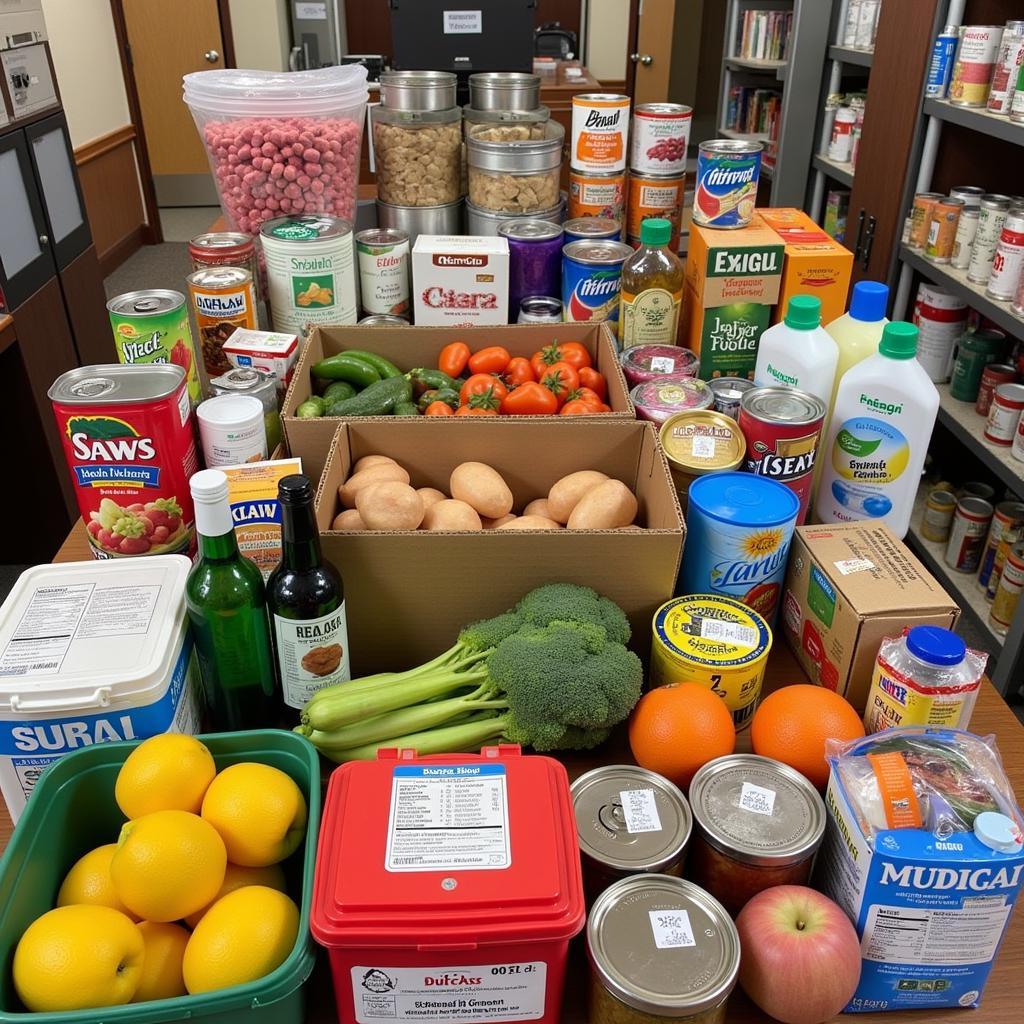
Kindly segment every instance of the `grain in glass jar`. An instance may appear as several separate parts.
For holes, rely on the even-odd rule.
[[[589,1024],[655,1024],[668,1018],[696,1024],[723,1024],[728,1000],[736,982],[740,959],[739,936],[723,905],[692,883],[667,875],[658,874],[627,877],[608,887],[594,903],[587,924],[587,947],[590,966]]]
[[[557,206],[560,196],[560,175],[564,130],[558,122],[546,122],[544,137],[540,139],[532,138],[528,129],[523,128],[521,138],[507,138],[507,126],[502,128],[484,124],[476,125],[467,132],[468,193],[470,202],[480,209],[506,212],[512,215],[535,213]]]
[[[371,108],[378,199],[384,203],[402,207],[438,206],[456,202],[462,196],[461,173],[462,130],[460,109],[420,111],[394,110],[381,106]]]
[[[821,795],[803,775],[778,761],[752,754],[733,754],[713,760],[698,771],[690,784],[689,795],[695,828],[688,855],[687,876],[716,897],[734,917],[752,896],[765,889],[782,884],[805,884],[810,875],[813,859],[823,837],[826,815]]]

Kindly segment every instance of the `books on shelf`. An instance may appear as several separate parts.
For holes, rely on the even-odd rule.
[[[770,60],[785,60],[793,19],[793,11],[748,9],[744,11],[737,40],[736,57],[743,59]]]
[[[730,89],[725,115],[724,128],[746,135],[755,135],[765,137],[765,147],[762,156],[762,163],[769,168],[774,166],[781,117],[782,95],[778,90],[733,85]]]

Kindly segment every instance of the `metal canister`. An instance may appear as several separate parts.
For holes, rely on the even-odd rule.
[[[354,235],[360,283],[360,303],[365,313],[399,315],[408,313],[410,306],[410,245],[408,232],[390,228],[375,228],[362,231]]]
[[[959,28],[955,25],[949,25],[935,38],[929,60],[925,94],[929,98],[944,98],[948,91],[958,39]]]
[[[1024,542],[1019,542],[1008,551],[992,604],[989,621],[994,631],[1003,636],[1007,633],[1019,606],[1024,586]]]
[[[985,541],[994,510],[990,503],[980,498],[964,496],[958,502],[952,523],[945,554],[945,561],[948,566],[956,571],[970,574],[977,570],[980,563]]]
[[[671,176],[684,174],[692,117],[692,108],[678,103],[646,103],[637,105],[634,109],[631,135],[629,169],[642,175],[647,174]]]
[[[236,266],[244,268],[252,273],[258,301],[262,296],[262,292],[255,240],[252,235],[242,232],[234,232],[225,231],[203,233],[192,238],[189,243],[189,253],[194,270],[218,266]]]
[[[916,357],[933,382],[938,383],[948,381],[952,370],[956,344],[964,333],[967,323],[968,305],[946,288],[922,279],[919,285],[912,312],[912,321],[919,331]]]
[[[563,316],[566,322],[584,322],[618,321],[622,265],[633,252],[631,247],[623,242],[596,240],[567,243],[563,248],[562,275]]]
[[[745,378],[733,377],[718,377],[707,382],[714,396],[713,406],[716,411],[728,416],[734,420],[738,420],[741,402],[744,394],[754,388],[753,382]]]
[[[1020,462],[1024,462],[1024,414],[1022,414],[1017,426],[1011,447],[1011,456]]]
[[[911,226],[908,242],[908,247],[917,252],[923,252],[927,241],[932,209],[936,202],[945,198],[942,193],[932,192],[924,192],[915,194],[910,213]]]
[[[693,208],[693,221],[699,225],[719,229],[732,229],[746,226],[752,219],[756,201],[763,147],[763,143],[726,139],[716,139],[700,143],[698,157]]]
[[[509,280],[508,297],[509,321],[517,316],[524,298],[532,296],[561,296],[563,228],[549,221],[524,218],[516,218],[502,222],[498,228],[498,235],[507,238],[509,250]]]
[[[627,95],[607,93],[583,93],[572,96],[570,166],[579,171],[594,173],[622,173],[626,168],[630,99]]]
[[[979,208],[965,206],[960,215],[952,253],[951,264],[955,269],[966,270],[970,264],[971,250],[977,231],[980,213]]]
[[[937,264],[947,264],[951,261],[960,215],[965,203],[962,199],[944,197],[934,203],[931,210],[924,252],[925,258]]]
[[[987,103],[991,81],[999,51],[1003,27],[994,25],[960,26],[958,44],[949,91],[950,103],[972,107],[984,107]]]
[[[1018,285],[1024,272],[1024,206],[1011,205],[1002,229],[993,259],[991,274],[986,287],[986,295],[997,300],[1006,301],[1012,300],[1017,292]]]
[[[947,543],[958,499],[952,492],[941,489],[933,489],[928,494],[922,518],[921,533],[924,538],[935,543]]]
[[[1018,77],[1024,56],[1024,20],[1010,20],[1005,26],[992,75],[987,105],[989,112],[1004,115],[1009,113]]]
[[[608,217],[584,216],[566,220],[563,225],[565,243],[580,240],[591,240],[604,239],[617,241],[621,239],[621,226],[619,221]]]
[[[950,197],[962,200],[965,209],[976,209],[980,207],[981,201],[986,194],[986,190],[979,186],[966,185],[968,186],[955,186],[950,189],[949,194]]]
[[[624,221],[626,178],[625,172],[589,172],[571,168],[569,174],[569,186],[567,215],[570,220],[586,218],[598,218],[602,220],[613,220],[621,225]],[[605,234],[599,236],[587,235],[586,237],[618,238],[618,235]]]
[[[1022,63],[1017,79],[1014,93],[1011,100],[1010,111],[1009,117],[1012,122],[1017,123],[1024,123],[1024,63]]]
[[[984,547],[977,579],[980,589],[986,590],[994,570],[997,551],[1004,536],[1008,536],[1011,531],[1019,531],[1024,525],[1024,503],[1016,501],[1003,501],[996,505]]]
[[[540,295],[522,297],[520,302],[517,323],[560,323],[563,319],[563,309],[561,300],[552,296]]]
[[[989,575],[984,596],[987,602],[992,602],[998,587],[1000,577],[1004,567],[1007,554],[1019,541],[1024,540],[1024,526],[1006,528],[996,548],[992,569]]]
[[[971,252],[971,256],[967,274],[968,279],[974,283],[983,284],[987,282],[991,273],[993,260],[1010,204],[1010,197],[998,194],[989,194],[983,197],[979,210],[979,222]]]
[[[401,316],[390,314],[372,314],[361,318],[358,322],[358,326],[409,326],[409,320]]]
[[[1024,274],[1022,274],[1018,285],[1016,294],[1013,299],[1012,308],[1014,312],[1020,316],[1024,316]]]
[[[663,218],[670,222],[672,230],[668,245],[672,252],[677,252],[679,248],[681,226],[686,180],[685,174],[667,177],[644,175],[631,171],[628,175],[626,224],[627,240],[635,247],[639,247],[642,221],[652,218]]]
[[[982,374],[986,366],[1000,362],[1005,355],[1007,344],[1006,336],[1000,331],[984,329],[963,334],[957,345],[957,351],[952,370],[950,388],[950,396],[960,401],[973,402],[977,400]]]
[[[709,409],[697,409],[677,413],[666,420],[659,429],[659,437],[683,512],[687,509],[689,488],[695,479],[706,474],[736,470],[741,466],[745,456],[746,445],[742,432],[735,420]]]
[[[224,394],[245,394],[259,399],[263,407],[266,438],[268,452],[271,456],[282,440],[281,420],[278,408],[278,398],[277,379],[273,374],[247,367],[238,367],[210,380],[210,394],[214,396]]]
[[[983,434],[985,441],[1002,447],[1011,447],[1024,409],[1024,384],[1005,383],[996,387]]]
[[[223,351],[223,346],[237,329],[259,329],[255,290],[252,274],[243,268],[230,266],[213,266],[194,271],[187,278],[193,314],[195,318],[205,367],[208,374],[214,376],[229,370],[231,365]]]
[[[1017,377],[1016,368],[1010,364],[992,364],[985,367],[982,373],[975,409],[978,414],[987,417],[990,410],[995,390],[1000,385],[1014,382]]]

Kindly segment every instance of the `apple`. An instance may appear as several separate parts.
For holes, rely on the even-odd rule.
[[[821,1024],[842,1011],[856,991],[861,969],[860,943],[854,927],[842,909],[825,895],[805,886],[782,885],[759,892],[744,906],[735,922],[741,942],[740,984],[753,1002],[768,1015],[787,1024]]]

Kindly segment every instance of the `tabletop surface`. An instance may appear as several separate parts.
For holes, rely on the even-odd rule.
[[[1024,1017],[1021,1007],[1024,995],[1024,915],[1019,911],[1011,916],[1009,927],[986,988],[980,1008],[972,1012],[958,1009],[918,1011],[904,1017],[911,1024],[961,1021],[965,1024],[1020,1024]],[[1024,728],[988,681],[982,687],[970,724],[973,733],[995,736],[1009,778],[1019,800],[1024,794]],[[584,1001],[585,967],[577,941],[570,963],[562,1015],[563,1024],[581,1024],[587,1019]],[[632,761],[620,730],[618,736],[600,750],[564,756],[567,769],[573,778],[600,764]],[[777,644],[770,657],[764,683],[766,692],[787,684],[807,681],[785,644]],[[326,965],[319,966],[313,977],[309,997],[309,1021],[328,1023],[336,1019]],[[751,1004],[738,987],[729,1001],[727,1024],[766,1024],[770,1019]],[[85,560],[91,557],[84,529],[79,522],[60,549],[53,561]],[[896,1024],[900,1017],[882,1013],[853,1015],[841,1018],[851,1024]],[[5,808],[0,803],[0,849],[5,847],[13,828]],[[750,750],[749,729],[738,735],[737,750]]]

